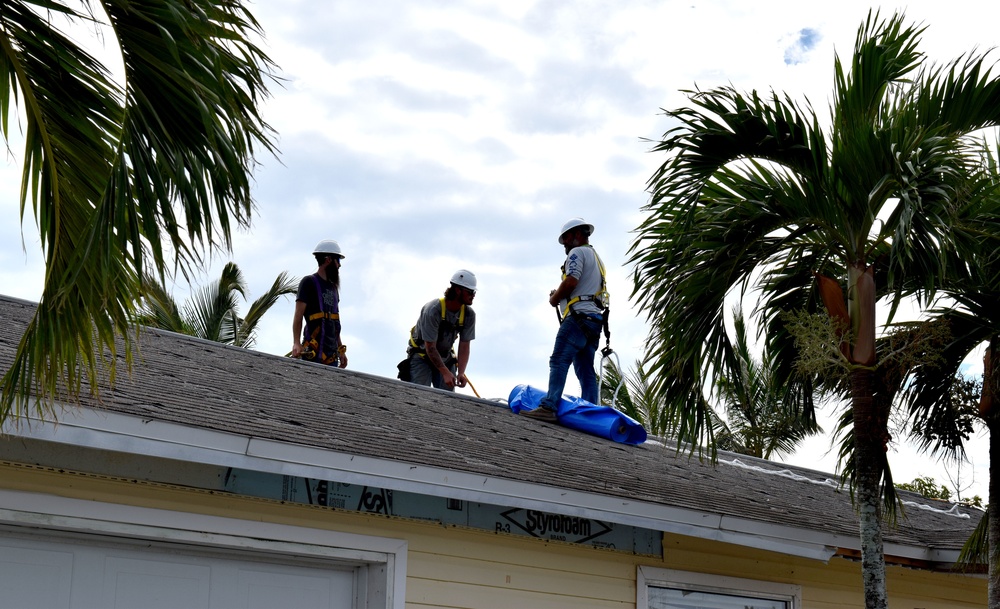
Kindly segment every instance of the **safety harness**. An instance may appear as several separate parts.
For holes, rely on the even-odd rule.
[[[606,344],[602,352],[605,357],[612,352],[610,345],[610,331],[609,327],[610,305],[610,295],[607,290],[606,271],[602,261],[591,245],[585,244],[593,251],[601,277],[600,289],[595,294],[575,296],[568,301],[561,315],[561,320],[569,316],[579,323],[578,317],[585,315],[572,312],[571,306],[579,302],[593,301],[602,312],[602,327],[606,340]],[[565,264],[562,269],[562,280],[566,280]],[[589,334],[581,322],[580,325],[585,334]]]
[[[416,353],[421,357],[426,357],[426,351],[423,339],[419,346],[415,339],[415,325],[411,330],[410,334],[408,354]],[[441,317],[441,323],[438,329],[437,343],[448,325],[452,325],[446,320],[446,298],[439,298]],[[464,327],[466,306],[464,304],[460,306],[459,317],[456,328],[459,335]],[[453,349],[449,359],[454,358]]]
[[[609,308],[610,300],[610,296],[606,286],[606,271],[602,261],[591,245],[588,244],[584,247],[590,247],[594,254],[601,276],[601,285],[599,290],[596,294],[576,296],[569,300],[562,314],[564,317],[571,312],[572,305],[582,301],[593,301],[603,312]],[[567,276],[565,272],[565,267],[564,265],[561,279],[565,280]]]
[[[338,351],[332,354],[323,353],[321,348],[325,340],[325,320],[339,320],[339,312],[325,312],[320,279],[317,274],[312,274],[318,303],[319,312],[307,316],[307,326],[305,339],[303,343],[303,358],[329,365],[337,361],[340,354],[346,351],[345,346],[339,346]],[[309,334],[308,323],[319,321]],[[335,299],[334,308],[339,310],[339,293]]]

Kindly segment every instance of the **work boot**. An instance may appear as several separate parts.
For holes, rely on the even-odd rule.
[[[531,410],[521,410],[520,414],[527,417],[546,422],[556,423],[558,420],[555,410],[549,409],[540,406]]]

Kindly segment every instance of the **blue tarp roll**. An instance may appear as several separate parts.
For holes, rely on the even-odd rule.
[[[644,443],[648,434],[639,422],[611,407],[595,405],[580,398],[563,395],[557,410],[558,422],[567,427],[602,437],[616,442],[634,445]],[[516,414],[523,410],[532,410],[537,407],[546,392],[528,385],[518,385],[510,393],[508,403],[512,411]]]

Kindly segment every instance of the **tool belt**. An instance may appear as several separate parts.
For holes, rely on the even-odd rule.
[[[311,361],[327,365],[339,365],[340,359],[340,354],[346,353],[346,345],[340,345],[335,353],[327,354],[321,351],[319,343],[319,336],[321,329],[318,325],[307,341],[303,342],[300,358],[307,361]],[[329,318],[337,318],[336,314],[332,314]],[[310,319],[318,316],[313,315]]]
[[[419,348],[410,346],[407,350],[407,361],[415,354],[422,358],[427,358],[426,350],[421,347]],[[442,356],[442,360],[446,367],[451,368],[457,365],[457,358],[453,350],[446,356]]]
[[[411,358],[415,355],[426,360],[426,350],[414,348],[407,348],[407,357],[397,364],[397,378],[408,383],[411,379],[410,364]],[[447,368],[451,369],[457,365],[457,359],[452,351],[446,358],[442,358],[444,363]]]

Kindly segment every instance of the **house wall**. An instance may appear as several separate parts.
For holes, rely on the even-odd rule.
[[[804,609],[863,608],[859,563],[835,557],[828,563],[680,536],[665,535],[663,559],[398,518],[331,510],[326,508],[243,497],[175,486],[118,479],[0,462],[0,488],[127,505],[406,540],[408,547],[406,591],[406,606],[411,609],[444,608],[507,609],[511,607],[599,609],[636,607],[636,575],[639,565],[800,585]],[[982,578],[933,573],[891,566],[887,570],[891,608],[954,609],[985,607],[986,581]]]

